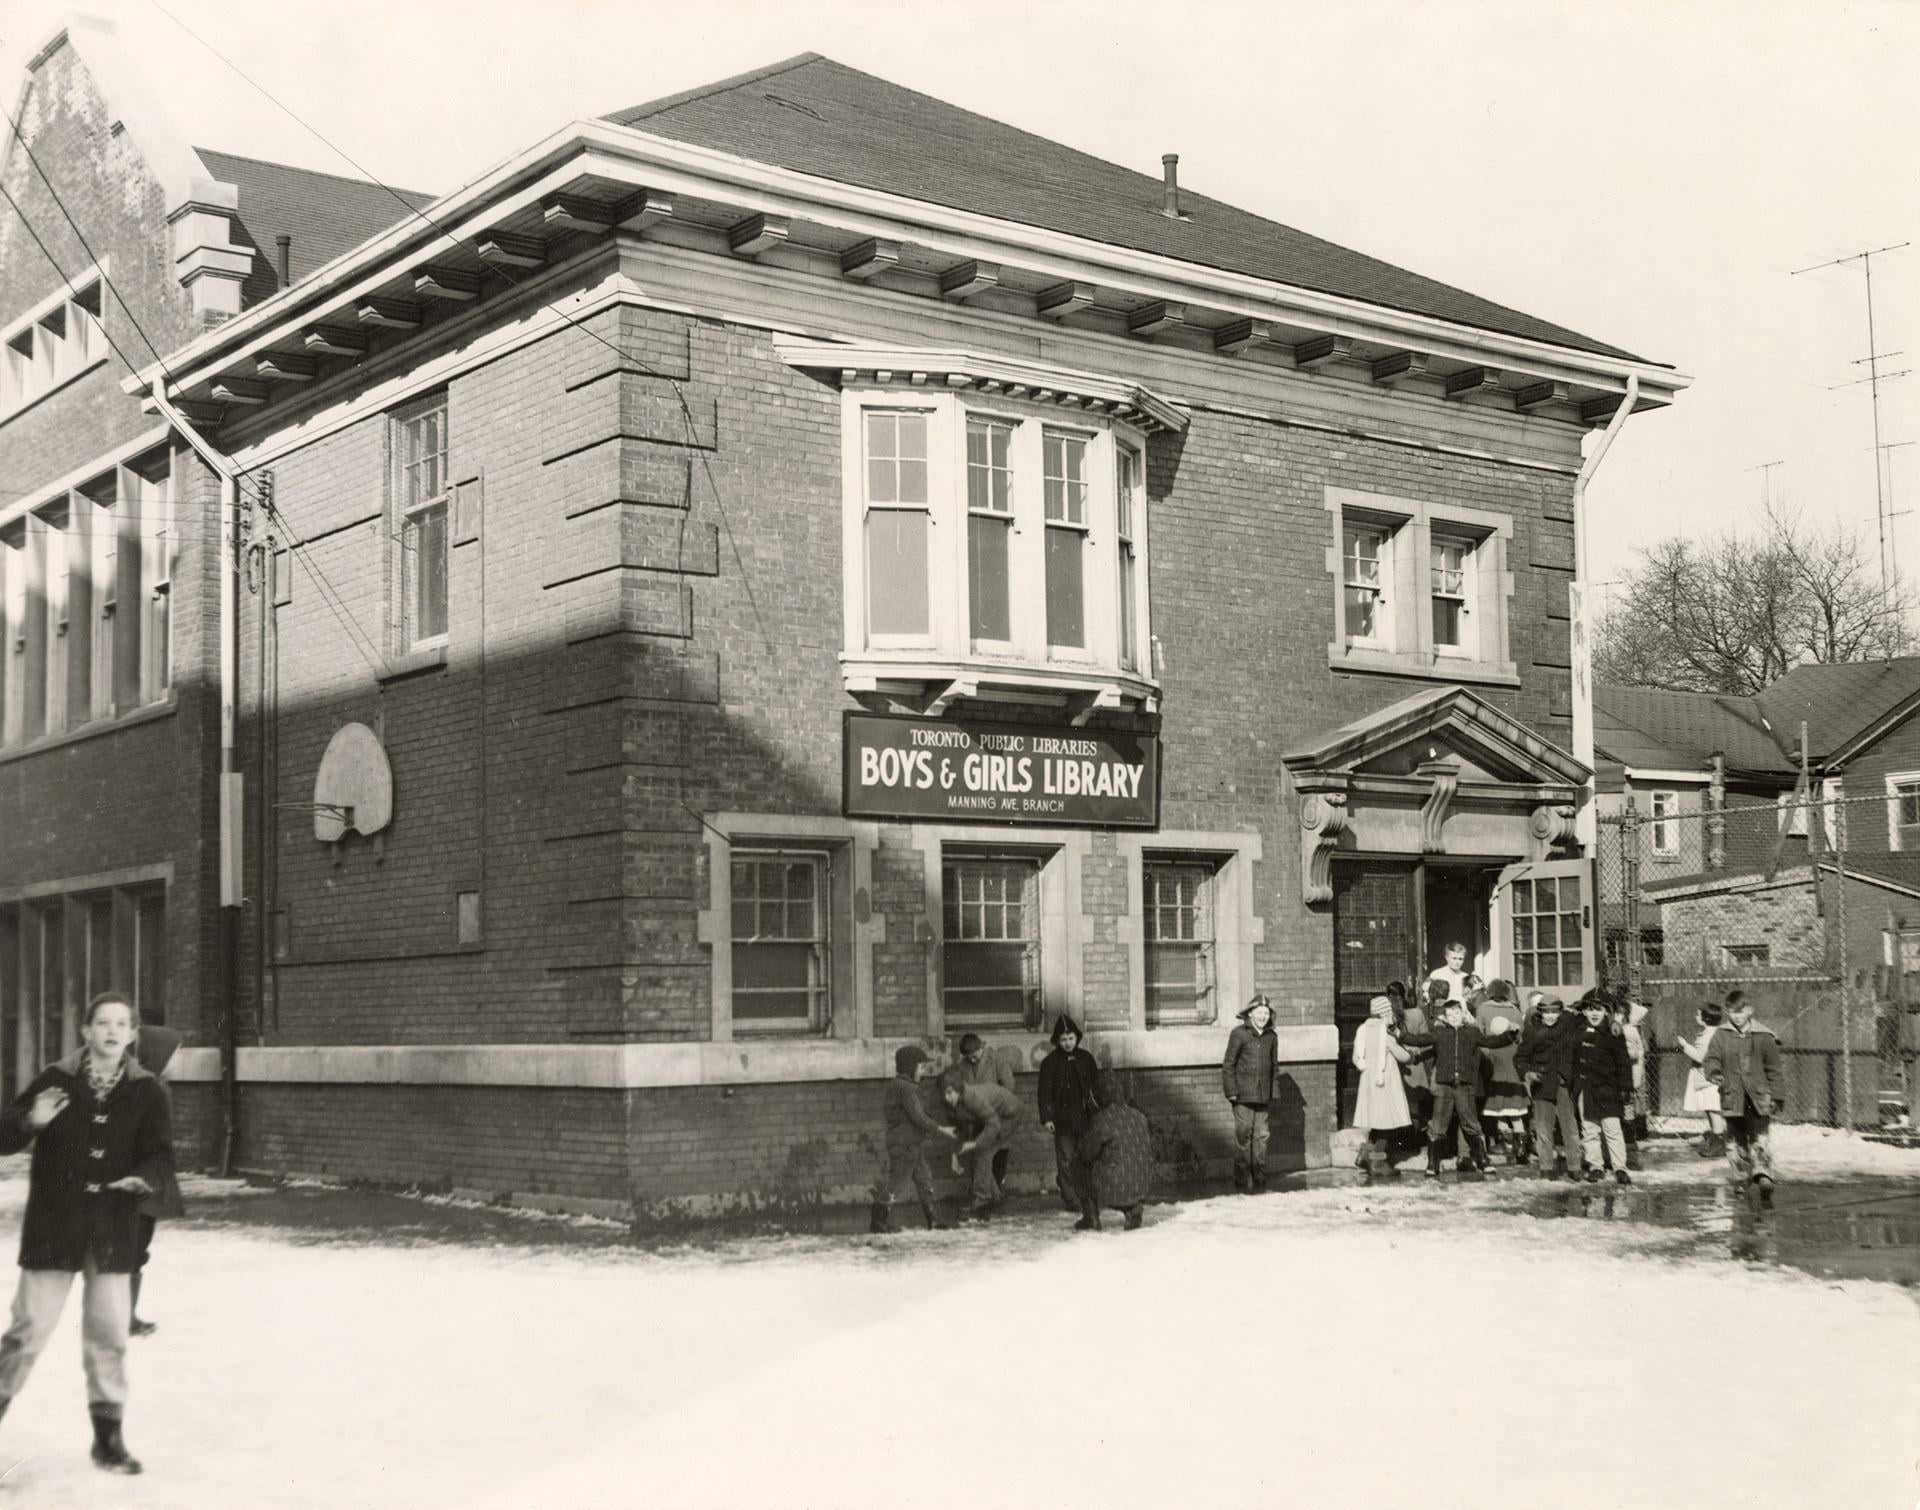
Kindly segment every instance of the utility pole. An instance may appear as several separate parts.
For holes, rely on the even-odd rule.
[[[1855,262],[1861,262],[1864,271],[1868,330],[1868,355],[1863,359],[1869,367],[1867,382],[1871,385],[1876,495],[1876,516],[1878,524],[1883,603],[1891,589],[1891,565],[1889,553],[1887,505],[1881,474],[1879,392],[1881,377],[1877,364],[1882,355],[1877,349],[1873,305],[1871,272],[1872,258],[1907,247],[1911,243],[1899,243],[1864,251],[1793,271],[1792,276]]]
[[[1897,529],[1895,521],[1912,514],[1913,510],[1898,511],[1895,507],[1893,457],[1891,452],[1916,444],[1912,440],[1885,443],[1876,447],[1877,451],[1887,453],[1885,459],[1889,557],[1894,578],[1898,579],[1897,546]]]

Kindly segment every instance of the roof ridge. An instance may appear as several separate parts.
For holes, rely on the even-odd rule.
[[[362,187],[379,189],[390,193],[411,195],[431,201],[439,196],[433,192],[400,188],[377,178],[359,177],[269,160],[224,150],[196,145],[191,149],[197,154],[211,153],[221,157],[286,172],[297,172]]]
[[[629,125],[687,103],[729,91],[747,84],[770,78],[816,61],[834,61],[817,52],[809,51],[789,58],[716,81],[613,112],[605,118],[622,125]]]

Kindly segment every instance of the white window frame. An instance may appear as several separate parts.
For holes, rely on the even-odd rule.
[[[1076,410],[1069,419],[1054,405],[1003,393],[933,394],[921,388],[869,384],[846,387],[843,400],[845,617],[843,658],[850,677],[963,677],[975,670],[1012,682],[1084,684],[1091,680],[1118,679],[1136,697],[1156,692],[1145,669],[1151,637],[1148,543],[1145,513],[1145,434],[1116,419],[1098,419]],[[884,412],[923,413],[929,421],[928,632],[922,637],[869,631],[867,415]],[[1009,426],[1012,517],[1008,538],[1009,638],[1005,641],[972,638],[967,434],[970,417]],[[1046,546],[1048,528],[1077,530],[1084,538],[1082,589],[1085,647],[1050,644],[1046,611]],[[1050,433],[1085,442],[1085,518],[1079,522],[1046,519],[1045,442]],[[1131,536],[1133,661],[1127,666],[1123,652],[1117,451],[1123,447],[1138,461]]]
[[[1046,1022],[1047,913],[1048,870],[1057,865],[1058,851],[1020,846],[998,846],[988,844],[953,844],[942,848],[940,884],[940,1014],[944,1028],[985,1032],[1040,1031]],[[946,977],[950,950],[970,944],[1019,944],[1022,956],[1022,1008],[1020,1014],[997,1017],[958,1017],[952,1010],[954,992],[968,989],[954,986]],[[966,867],[1015,869],[1031,876],[1032,895],[1013,901],[982,901],[976,905],[1019,908],[1023,932],[1016,938],[998,937],[969,940],[962,929],[957,934],[946,913],[950,904],[960,911],[976,903],[968,896],[952,897],[949,890],[949,873]]]
[[[1348,644],[1387,648],[1395,644],[1395,604],[1394,543],[1402,522],[1356,514],[1343,520],[1341,536],[1342,560],[1342,582],[1340,632]],[[1351,597],[1353,593],[1371,594],[1373,610],[1370,633],[1360,634],[1351,629]],[[1370,543],[1373,549],[1370,559],[1362,547]],[[1362,567],[1372,565],[1371,578]]]
[[[1885,785],[1887,805],[1888,847],[1890,852],[1911,852],[1911,847],[1903,845],[1900,819],[1901,787],[1906,786],[1920,786],[1920,769],[1888,773],[1885,778]]]
[[[29,529],[39,529],[43,556],[45,669],[43,735],[63,733],[69,726],[68,703],[72,558],[73,554],[72,503],[70,496],[61,502],[66,514],[65,523],[56,523],[44,513],[30,516]]]
[[[1458,637],[1452,641],[1442,641],[1436,623],[1431,629],[1436,655],[1472,661],[1478,660],[1477,638],[1478,616],[1475,609],[1480,541],[1467,535],[1450,533],[1442,529],[1429,529],[1429,618],[1437,617],[1436,605],[1445,600],[1459,604]],[[1460,551],[1459,567],[1442,567],[1441,552],[1450,549]],[[1458,583],[1443,584],[1443,576],[1456,573]]]
[[[812,905],[814,927],[806,938],[790,934],[762,937],[756,932],[743,940],[735,916],[729,916],[730,949],[764,943],[788,945],[806,943],[811,950],[809,979],[805,990],[808,1004],[805,1016],[788,1021],[758,1022],[743,1018],[739,1009],[742,995],[755,992],[738,984],[737,958],[731,990],[732,1019],[737,1036],[815,1036],[831,1032],[835,970],[834,898],[835,892],[834,855],[831,848],[742,843],[730,847],[729,868],[766,863],[788,866],[800,864],[810,867],[815,875]],[[736,913],[742,901],[738,875],[730,875],[730,910]],[[761,901],[756,887],[755,906]]]
[[[857,436],[861,507],[857,557],[862,579],[858,605],[863,628],[872,621],[871,589],[876,573],[872,570],[868,532],[875,514],[920,513],[926,516],[927,559],[925,563],[927,627],[925,631],[866,631],[866,643],[875,648],[916,648],[932,646],[940,640],[940,573],[937,568],[939,548],[935,501],[940,492],[951,489],[948,453],[939,443],[939,415],[942,407],[896,401],[891,403],[869,404],[860,409]],[[926,425],[926,500],[876,497],[872,484],[873,451],[871,418],[884,415],[917,417]]]
[[[1141,859],[1141,914],[1144,1009],[1147,1028],[1212,1023],[1220,1016],[1219,984],[1221,860],[1215,856],[1155,851],[1143,852]],[[1195,962],[1198,998],[1191,1010],[1162,1012],[1155,1007],[1152,964],[1155,949],[1191,949]],[[1194,914],[1194,932],[1186,937],[1157,937],[1158,923],[1171,910],[1177,913],[1189,910],[1181,903],[1171,909],[1157,901],[1152,879],[1155,871],[1197,873],[1201,885],[1191,910]]]
[[[26,622],[29,567],[25,534],[15,541],[0,532],[0,625],[4,625],[4,637],[0,639],[0,654],[5,657],[0,676],[0,747],[10,748],[24,743],[27,671],[27,629]]]
[[[1678,856],[1679,851],[1679,832],[1677,818],[1679,811],[1679,791],[1671,789],[1658,789],[1649,793],[1649,851],[1653,856],[1666,857]]]
[[[1327,646],[1330,669],[1514,687],[1521,683],[1510,653],[1509,620],[1514,581],[1508,563],[1514,528],[1511,516],[1440,501],[1328,486],[1322,495],[1332,532],[1324,566],[1330,583],[1333,635]],[[1350,585],[1347,564],[1347,532],[1353,528],[1384,533],[1375,633],[1369,637],[1352,636],[1347,632],[1346,595]],[[1433,621],[1435,541],[1468,548],[1462,564],[1462,643],[1456,646],[1436,644]]]
[[[1140,568],[1140,551],[1145,535],[1145,452],[1140,447],[1121,441],[1115,444],[1115,490],[1117,563],[1120,576],[1116,585],[1119,641],[1118,666],[1123,671],[1137,672],[1143,667],[1142,644],[1138,614],[1143,578]]]
[[[1731,970],[1754,968],[1764,969],[1772,967],[1771,944],[1765,941],[1756,942],[1722,943],[1720,947],[1724,967]],[[1762,951],[1766,957],[1759,960],[1743,960],[1736,957],[1738,953],[1757,950]]]
[[[111,719],[115,710],[115,642],[119,535],[122,505],[118,495],[118,472],[109,473],[114,480],[114,491],[104,498],[76,493],[89,510],[87,530],[92,623],[90,650],[90,717],[95,720]]]
[[[141,561],[140,584],[143,612],[139,626],[140,700],[143,705],[166,700],[172,689],[177,621],[174,609],[174,579],[178,558],[180,510],[177,505],[173,470],[170,466],[165,476],[154,478],[130,470],[121,475],[138,478],[137,526]]]
[[[396,604],[397,648],[404,654],[447,645],[452,619],[451,567],[452,511],[450,408],[448,393],[444,389],[390,415],[392,533],[397,543]],[[443,612],[446,622],[431,632],[421,633],[417,622],[422,564],[413,537],[435,513],[440,518]],[[411,432],[437,414],[439,418],[438,491],[418,498],[410,497],[411,472],[422,463],[409,463],[406,449]]]
[[[106,261],[81,272],[0,331],[0,424],[106,361],[110,351],[96,310],[104,296]]]

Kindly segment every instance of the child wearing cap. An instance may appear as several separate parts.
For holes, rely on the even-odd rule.
[[[1369,1136],[1356,1161],[1370,1180],[1400,1178],[1389,1157],[1389,1133],[1410,1126],[1411,1118],[1400,1069],[1413,1055],[1396,1039],[1393,1025],[1393,1002],[1390,996],[1382,995],[1370,999],[1370,1016],[1355,1035],[1351,1062],[1360,1075],[1353,1124]]]
[[[1266,1183],[1265,1160],[1269,1134],[1268,1107],[1272,1099],[1278,1062],[1277,1041],[1270,998],[1257,993],[1239,1015],[1240,1024],[1231,1031],[1222,1065],[1223,1090],[1232,1110],[1235,1140],[1234,1179],[1237,1191],[1260,1194]]]
[[[1734,990],[1726,1000],[1726,1024],[1713,1034],[1701,1068],[1720,1094],[1720,1108],[1727,1125],[1727,1153],[1731,1175],[1736,1182],[1751,1183],[1763,1201],[1771,1201],[1774,1183],[1770,1144],[1770,1123],[1782,1106],[1784,1084],[1781,1052],[1773,1031],[1753,1020],[1752,1007],[1741,990]]]
[[[1608,1017],[1608,1000],[1598,992],[1589,993],[1579,1001],[1583,1020],[1573,1034],[1571,1049],[1571,1087],[1582,1130],[1582,1143],[1588,1182],[1602,1180],[1602,1151],[1612,1165],[1617,1183],[1631,1183],[1626,1166],[1627,1147],[1621,1119],[1632,1098],[1632,1066],[1624,1035],[1615,1030]]]
[[[1489,1165],[1477,1107],[1481,1047],[1502,1047],[1514,1041],[1517,1031],[1510,1026],[1500,1035],[1484,1038],[1477,1024],[1468,1018],[1465,1001],[1450,999],[1446,1002],[1444,1019],[1424,1035],[1405,1034],[1405,1045],[1433,1047],[1434,1112],[1430,1121],[1427,1178],[1437,1178],[1444,1143],[1456,1118],[1465,1134],[1473,1174],[1469,1177],[1465,1163],[1460,1168],[1461,1177],[1482,1178]]]
[[[891,1202],[909,1181],[919,1199],[925,1224],[929,1228],[935,1226],[932,1183],[924,1152],[924,1140],[930,1132],[953,1138],[956,1130],[936,1122],[927,1110],[919,1086],[932,1070],[927,1052],[915,1045],[904,1045],[895,1052],[896,1073],[885,1091],[882,1110],[884,1138],[870,1212],[870,1232],[888,1233],[897,1231],[890,1214]]]
[[[1017,1097],[993,1081],[968,1083],[960,1073],[950,1070],[942,1077],[941,1093],[949,1109],[965,1117],[973,1128],[970,1137],[954,1152],[955,1173],[961,1172],[961,1158],[971,1155],[971,1215],[982,1216],[1004,1198],[1004,1191],[993,1171],[995,1153],[1010,1147],[1025,1112]]]

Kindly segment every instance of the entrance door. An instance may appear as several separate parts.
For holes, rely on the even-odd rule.
[[[1333,872],[1336,991],[1336,1020],[1339,1042],[1336,1076],[1339,1127],[1351,1126],[1359,1077],[1351,1064],[1352,1044],[1373,996],[1383,994],[1389,981],[1415,979],[1420,955],[1419,891],[1416,866],[1406,862],[1336,861]]]
[[[1537,988],[1568,1002],[1598,984],[1593,941],[1594,923],[1588,859],[1535,862],[1510,866],[1501,872],[1494,893],[1494,941],[1499,973],[1514,983],[1523,1005],[1526,993]]]

